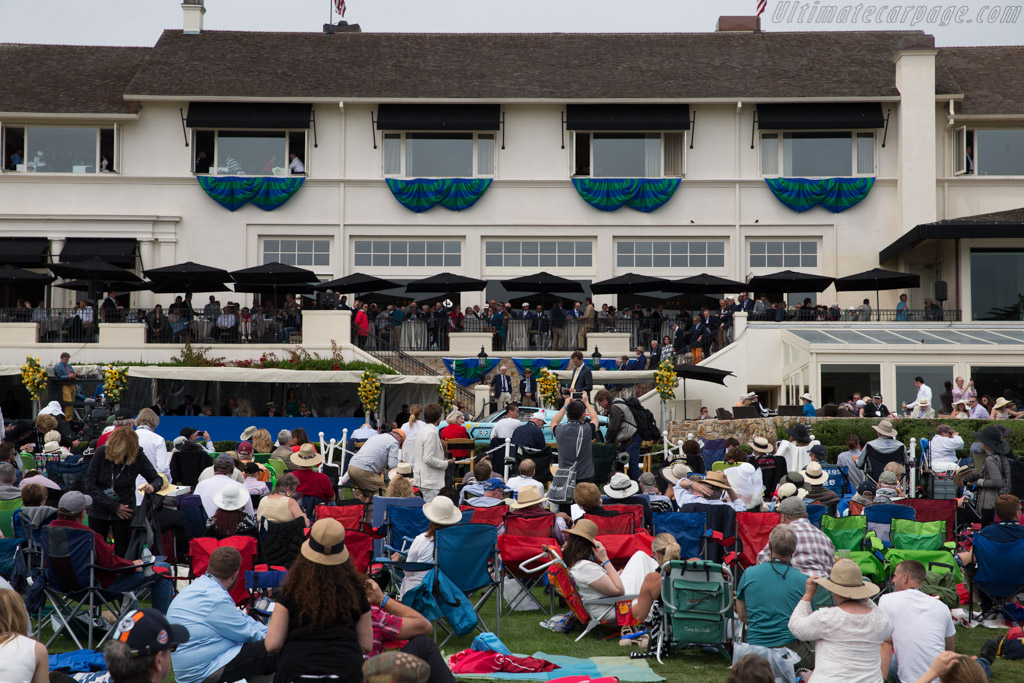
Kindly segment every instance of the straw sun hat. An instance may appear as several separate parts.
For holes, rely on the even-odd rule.
[[[528,485],[521,488],[518,492],[517,499],[508,501],[508,507],[512,509],[520,509],[541,503],[547,501],[538,487],[532,485]]]
[[[567,529],[566,533],[582,538],[590,543],[591,546],[596,546],[596,538],[598,534],[598,526],[593,522],[586,519],[582,519],[577,521],[571,529]]]
[[[349,559],[350,554],[345,545],[345,530],[342,524],[333,518],[325,518],[314,523],[310,530],[308,539],[301,545],[301,553],[304,557],[312,562],[323,565],[332,566],[340,565]]]
[[[446,526],[450,526],[458,523],[462,518],[462,513],[454,504],[451,499],[445,496],[439,496],[430,502],[423,505],[422,509],[424,514],[428,520],[439,525]]]
[[[848,598],[858,600],[874,597],[880,590],[877,585],[864,579],[861,569],[853,560],[844,558],[837,561],[833,567],[829,577],[816,579],[816,583],[837,595]]]
[[[315,467],[319,465],[323,462],[323,456],[317,452],[311,443],[304,443],[292,457],[293,463],[299,467]]]

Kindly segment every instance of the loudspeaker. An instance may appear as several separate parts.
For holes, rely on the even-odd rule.
[[[948,290],[946,281],[936,281],[934,286],[935,288],[935,299],[938,301],[943,302],[948,299]]]

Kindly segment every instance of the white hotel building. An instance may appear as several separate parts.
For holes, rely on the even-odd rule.
[[[45,271],[44,263],[100,255],[137,271],[189,261],[235,270],[275,260],[310,268],[323,280],[358,272],[407,281],[445,271],[494,281],[544,270],[587,283],[633,272],[675,279],[704,272],[738,280],[787,268],[836,278],[877,267],[920,275],[921,288],[908,291],[912,310],[930,296],[948,310],[946,323],[737,323],[734,344],[704,362],[736,372],[726,388],[688,388],[708,405],[729,405],[749,386],[784,404],[806,389],[823,401],[865,388],[884,391],[891,406],[913,389],[907,378],[929,369],[932,383],[971,373],[1019,385],[1024,347],[1024,47],[935,48],[933,37],[919,32],[758,32],[745,21],[722,21],[716,32],[680,34],[387,34],[340,30],[309,34],[205,31],[201,0],[184,3],[185,30],[166,30],[153,48],[0,44],[0,141],[0,263]],[[419,177],[461,178],[463,206],[413,211],[400,201]],[[224,175],[269,176],[267,195],[232,211],[213,199]],[[82,361],[166,358],[178,349],[132,342],[105,344],[74,348]],[[0,363],[19,364],[27,353],[56,358],[58,345],[34,342],[0,323]],[[777,178],[847,179],[815,208],[800,205]],[[613,212],[600,203],[606,178],[643,178],[649,194]],[[816,301],[849,308],[872,294],[828,289]],[[171,295],[132,293],[131,307],[171,303]],[[506,295],[493,288],[460,296],[463,307]],[[72,294],[47,287],[49,306],[72,305]],[[305,163],[304,180],[289,180],[289,153]],[[475,337],[442,355],[475,355]],[[881,309],[894,309],[898,292],[881,292]],[[625,351],[622,340],[608,339],[601,352]],[[20,297],[37,300],[44,291],[11,288]],[[611,193],[612,207],[628,201]]]

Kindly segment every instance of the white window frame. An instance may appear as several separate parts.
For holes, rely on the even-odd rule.
[[[226,132],[281,133],[285,139],[284,166],[287,173],[283,176],[277,176],[261,174],[255,174],[245,177],[308,177],[310,173],[309,144],[309,129],[273,129],[203,128],[193,128],[191,132],[192,158],[190,162],[190,172],[194,175],[200,175],[221,176],[217,171],[217,162],[219,158],[219,138],[222,131]],[[196,135],[201,132],[212,132],[214,136],[214,145],[213,158],[210,165],[211,172],[206,174],[197,174],[195,170]],[[289,155],[292,151],[290,137],[294,133],[303,133],[305,142],[301,157],[305,171],[303,174],[292,174],[289,167],[290,163]]]
[[[462,239],[445,237],[437,238],[426,238],[418,236],[410,236],[406,237],[390,235],[386,237],[366,235],[354,236],[350,239],[351,266],[352,270],[363,270],[368,271],[375,269],[382,271],[398,268],[402,268],[417,272],[421,269],[442,269],[457,273],[462,271],[464,260],[465,243]],[[425,242],[424,265],[420,266],[392,266],[390,262],[393,251],[390,245],[394,242]],[[376,253],[372,248],[372,242],[388,242],[388,266],[372,265],[373,257]],[[370,265],[356,265],[357,252],[356,247],[356,242],[371,242],[371,250],[369,254],[371,261]],[[437,242],[443,246],[440,254],[442,258],[442,266],[426,265],[426,257],[437,253],[426,250],[426,243]],[[457,255],[459,259],[459,265],[443,266],[444,256]],[[445,251],[444,243],[451,242],[458,244],[458,250],[455,254]],[[418,254],[420,252],[410,252],[407,247],[405,253],[406,257],[413,253]]]
[[[265,245],[268,240],[280,241],[284,240],[322,242],[326,242],[328,262],[327,266],[309,265],[296,265],[296,267],[305,268],[314,272],[320,278],[332,278],[335,271],[334,254],[334,240],[332,236],[328,235],[262,234],[258,238],[258,249],[257,258],[260,264],[265,263]],[[315,250],[311,253],[315,256],[317,252]],[[280,248],[277,253],[281,253]]]
[[[658,271],[677,270],[681,271],[699,269],[711,271],[716,270],[724,270],[727,265],[726,258],[728,250],[728,240],[722,237],[709,237],[705,239],[692,238],[680,239],[674,238],[670,239],[663,237],[630,237],[615,240],[614,259],[614,266],[616,270],[630,271],[638,269],[643,270],[649,269]],[[636,254],[634,245],[633,266],[620,266],[618,261],[619,257],[619,244],[636,243],[643,242],[691,243],[700,242],[707,244],[720,243],[722,247],[722,253],[712,253],[706,249],[703,255],[707,258],[711,256],[721,256],[723,260],[722,266],[709,266],[706,261],[705,266],[697,266],[689,265],[689,247],[686,255],[688,264],[684,266],[658,266],[653,264],[653,257],[651,266],[636,266]],[[673,256],[670,246],[669,259]]]
[[[655,176],[643,176],[657,178],[685,178],[687,173],[687,148],[688,130],[638,131],[581,130],[570,130],[569,167],[569,177],[589,178],[622,177],[620,176],[593,176],[594,160],[594,134],[621,134],[626,133],[659,134],[661,147],[659,175]],[[681,135],[682,139],[680,164],[681,168],[681,175],[665,176],[666,135]],[[576,150],[578,133],[587,135],[589,147],[588,151],[590,162],[591,173],[587,175],[576,174]]]
[[[996,126],[976,126],[970,129],[973,134],[972,140],[973,146],[973,176],[987,175],[993,178],[1019,178],[1024,176],[1024,173],[1012,174],[982,174],[980,165],[981,157],[981,151],[979,143],[979,132],[1000,130],[1024,130],[1024,124],[1018,125]],[[966,153],[966,143],[965,145],[965,155]]]
[[[484,273],[489,274],[520,273],[533,273],[539,270],[546,270],[563,275],[570,273],[574,275],[584,275],[596,272],[597,264],[596,254],[597,250],[596,240],[585,238],[566,238],[560,239],[520,237],[516,236],[509,239],[495,238],[486,238],[482,240],[481,249],[482,260],[481,267]],[[541,253],[538,247],[538,266],[526,266],[522,265],[523,252],[522,247],[523,242],[552,243],[556,244],[554,255],[556,260],[556,265],[550,266],[543,266],[539,264],[539,257]],[[489,243],[504,243],[507,242],[516,242],[520,244],[519,252],[520,266],[504,266],[504,251],[502,248],[502,265],[487,266],[488,248]],[[570,242],[574,244],[572,255],[573,259],[573,266],[557,266],[558,253],[557,242]],[[589,266],[576,265],[576,257],[582,253],[576,248],[576,244],[588,244],[591,248],[590,252],[591,262]]]
[[[745,259],[747,270],[753,272],[770,271],[790,269],[808,270],[814,272],[821,272],[822,242],[819,237],[809,237],[795,236],[793,237],[751,237],[746,240]],[[754,266],[751,262],[753,254],[752,245],[759,242],[783,244],[787,242],[804,243],[814,243],[816,263],[813,267],[801,265],[791,266],[785,265],[785,254],[783,246],[783,264],[779,266],[767,265],[768,252],[766,247],[766,264],[762,266]],[[802,247],[799,256],[803,256]]]
[[[952,172],[954,176],[966,175],[967,170],[967,156],[966,151],[967,129],[967,125],[963,125],[956,128],[952,131]]]
[[[833,129],[831,130],[761,130],[758,139],[758,170],[759,176],[768,178],[785,177],[783,135],[787,133],[850,133],[851,155],[851,164],[850,173],[840,177],[877,177],[878,165],[878,139],[875,129]],[[873,161],[871,173],[857,173],[858,164],[857,142],[859,134],[871,134],[873,141]],[[765,137],[776,136],[777,144],[777,173],[765,173],[762,162],[761,145]],[[834,176],[808,176],[814,178],[822,178]]]
[[[380,165],[382,177],[389,178],[402,178],[423,177],[432,178],[441,176],[412,176],[406,173],[406,137],[407,133],[418,134],[432,134],[467,133],[472,134],[473,148],[472,156],[473,164],[473,171],[470,178],[495,178],[498,174],[498,139],[496,131],[453,131],[449,130],[403,131],[391,130],[382,132],[382,139],[380,159]],[[400,173],[387,173],[385,166],[386,162],[384,138],[389,135],[400,135]],[[492,141],[492,172],[488,174],[481,174],[478,169],[479,159],[479,140],[481,136],[489,136]]]
[[[22,162],[24,170],[8,170],[4,165],[0,163],[0,173],[29,173],[27,167],[30,145],[28,133],[28,128],[71,128],[94,129],[96,133],[96,151],[93,166],[95,170],[87,173],[36,171],[30,173],[58,177],[84,175],[105,175],[100,169],[102,152],[101,145],[102,129],[112,130],[113,138],[113,149],[111,162],[116,171],[106,172],[112,175],[124,175],[121,169],[120,148],[121,138],[120,123],[87,125],[81,124],[72,124],[60,125],[54,124],[20,123],[8,122],[0,125],[0,160],[6,160],[8,156],[6,146],[6,128],[19,128],[23,130],[23,148],[24,156]]]

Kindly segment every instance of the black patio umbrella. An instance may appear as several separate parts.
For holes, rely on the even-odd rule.
[[[591,284],[591,291],[595,294],[615,294],[639,292],[664,291],[669,281],[663,278],[631,273],[626,274]]]
[[[711,367],[696,365],[680,364],[675,366],[675,371],[678,377],[682,379],[684,398],[683,408],[684,412],[683,419],[687,419],[686,414],[686,380],[690,379],[698,381],[714,382],[726,386],[725,378],[729,376],[735,376],[732,372]]]
[[[51,264],[47,266],[55,275],[67,279],[77,279],[82,281],[83,286],[75,288],[87,290],[89,299],[96,300],[96,288],[118,282],[121,286],[145,285],[144,281],[129,270],[119,267],[97,257],[81,261]],[[142,288],[148,288],[148,284]],[[129,291],[125,288],[121,291]]]
[[[546,297],[552,297],[556,296],[563,299],[563,304],[568,308],[572,308],[574,303],[579,300],[582,304],[583,296],[578,293],[554,292],[546,293],[534,292],[529,294],[522,294],[514,296],[508,298],[507,302],[511,305],[514,311],[519,312],[524,302],[530,304],[530,310],[534,310],[537,304],[541,304],[542,308],[545,307],[543,303]]]
[[[262,295],[271,294],[275,305],[279,305],[278,294],[279,289],[285,289],[290,293],[298,294],[312,292],[314,286],[320,282],[313,271],[277,262],[270,263],[230,272],[235,281],[234,292],[258,293]]]
[[[571,280],[542,271],[533,274],[511,279],[501,280],[500,284],[509,292],[536,292],[542,295],[547,294],[577,292],[581,293],[585,291],[579,281]]]
[[[834,278],[789,270],[752,277],[747,284],[747,288],[756,292],[763,293],[822,292],[834,282]]]
[[[182,293],[231,291],[225,284],[233,279],[226,270],[189,261],[184,263],[146,270],[145,274],[153,283],[151,287],[152,291],[162,293]]]
[[[708,292],[719,293],[744,291],[748,288],[745,283],[704,273],[698,275],[671,281],[661,288],[663,291],[694,294],[704,294]]]
[[[48,284],[57,278],[49,275],[37,273],[8,265],[0,267],[0,283],[11,284],[43,285]],[[5,287],[5,305],[9,307],[10,287]]]
[[[151,291],[151,284],[143,281],[135,282],[128,282],[117,280],[91,280],[80,279],[69,281],[56,285],[59,288],[77,291],[88,291],[91,285],[99,286],[105,291],[112,291],[124,293],[138,291]]]
[[[467,277],[446,272],[408,283],[405,289],[407,293],[453,293],[467,291],[480,291],[486,288],[488,281],[479,279]]]
[[[329,289],[342,293],[349,292],[359,295],[365,293],[375,293],[384,290],[396,288],[402,286],[397,283],[370,275],[355,273],[347,276],[316,285],[313,289],[321,291]]]
[[[908,289],[920,287],[920,275],[885,270],[880,268],[876,268],[871,270],[835,279],[836,291],[876,291],[876,312],[879,308],[879,291],[883,289],[889,290],[894,289]]]

